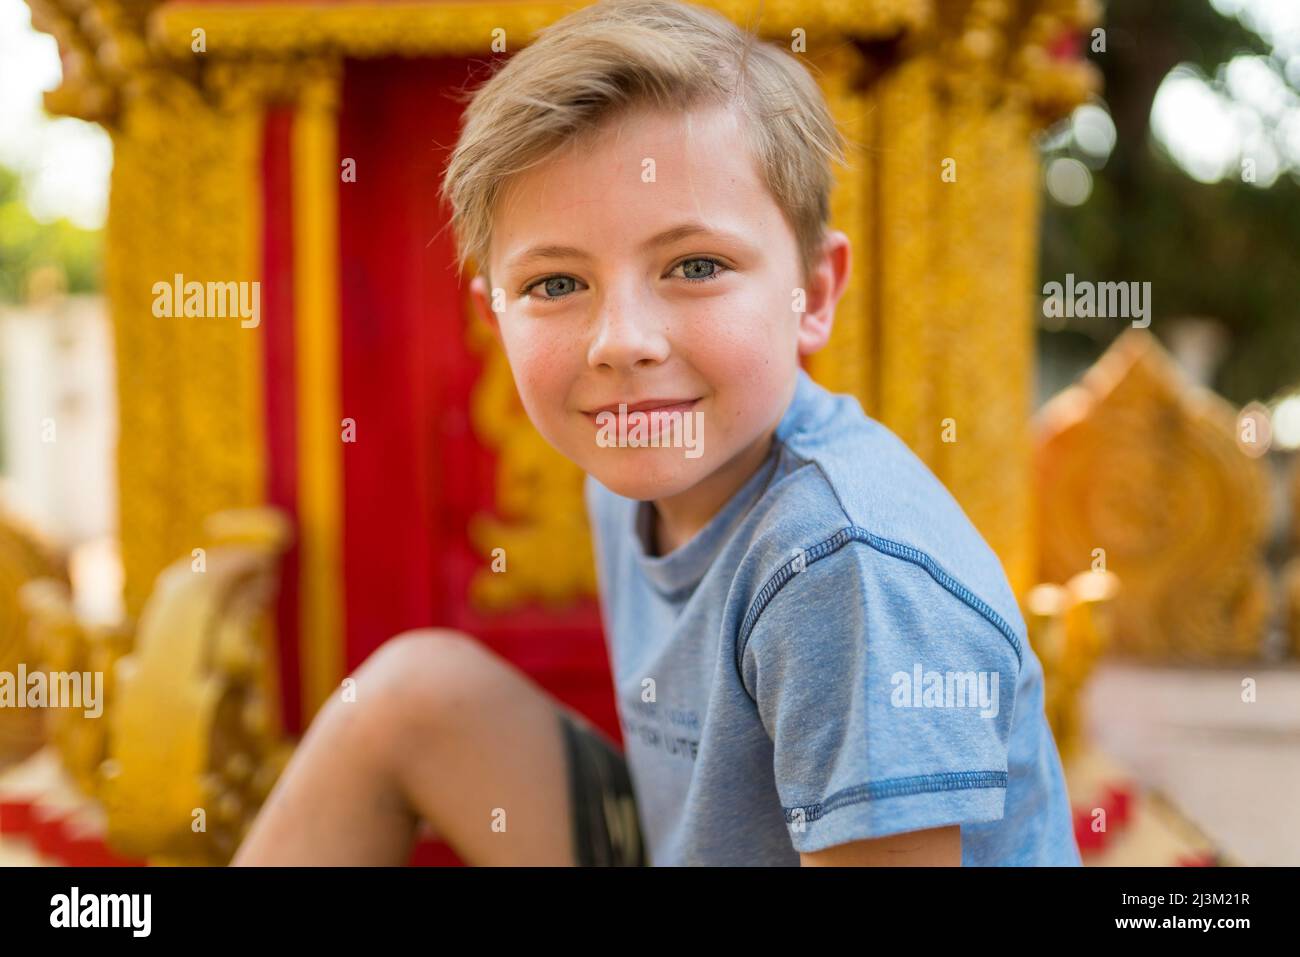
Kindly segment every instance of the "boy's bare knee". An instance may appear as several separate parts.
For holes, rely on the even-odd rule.
[[[475,675],[483,673],[491,653],[473,638],[463,633],[445,629],[420,629],[401,633],[388,640],[367,659],[354,675],[356,704],[362,705],[370,717],[370,725],[381,733],[397,736],[409,731],[428,732],[450,719],[464,701],[475,693]]]

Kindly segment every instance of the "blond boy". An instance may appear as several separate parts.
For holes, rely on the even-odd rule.
[[[524,407],[542,436],[585,470],[604,621],[626,753],[473,638],[443,631],[412,632],[391,640],[359,670],[356,702],[330,702],[318,716],[237,857],[237,863],[401,863],[422,820],[471,864],[815,865],[820,864],[1079,864],[1059,758],[1043,712],[1042,672],[999,562],[927,467],[851,398],[827,393],[801,371],[800,359],[824,347],[851,268],[848,238],[827,226],[833,161],[843,161],[843,142],[816,84],[796,58],[743,32],[718,14],[670,0],[629,0],[588,6],[558,22],[510,60],[474,95],[444,181],[463,264],[477,264],[471,298],[504,347]]]

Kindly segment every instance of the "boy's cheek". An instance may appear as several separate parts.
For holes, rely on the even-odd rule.
[[[563,411],[563,392],[555,388],[548,379],[535,375],[522,380],[516,376],[517,387],[526,412],[533,423],[544,433],[550,431],[546,427],[549,421],[558,421]]]
[[[798,314],[773,294],[760,298],[746,298],[730,303],[728,308],[714,312],[686,326],[699,349],[723,359],[731,356],[738,366],[751,362],[755,359],[793,350],[798,330]]]
[[[555,388],[565,364],[555,347],[555,343],[528,337],[508,337],[504,341],[505,353],[517,386],[522,393],[543,394]]]

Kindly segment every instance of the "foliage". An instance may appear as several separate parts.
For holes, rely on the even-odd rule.
[[[20,176],[13,171],[0,167],[0,302],[21,302],[26,296],[29,278],[45,267],[55,267],[65,279],[68,293],[85,293],[97,291],[101,285],[102,231],[82,229],[63,219],[43,223],[33,216],[22,199]]]
[[[1153,140],[1149,127],[1152,104],[1160,83],[1174,66],[1190,63],[1214,83],[1221,66],[1240,53],[1267,57],[1272,52],[1264,39],[1213,9],[1207,0],[1125,0],[1109,3],[1105,23],[1107,51],[1089,54],[1104,76],[1104,99],[1117,131],[1116,146],[1101,169],[1093,169],[1093,191],[1087,202],[1075,208],[1045,202],[1041,260],[1043,282],[1072,272],[1080,278],[1151,282],[1154,312],[1151,330],[1159,334],[1171,319],[1206,316],[1220,321],[1229,333],[1228,351],[1213,385],[1238,405],[1300,385],[1300,183],[1295,172],[1284,173],[1266,189],[1230,177],[1210,186],[1188,177]],[[1096,351],[1127,325],[1114,323],[1105,328]]]

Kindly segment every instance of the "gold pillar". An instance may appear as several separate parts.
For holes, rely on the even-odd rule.
[[[119,404],[118,469],[122,550],[127,614],[138,615],[158,573],[178,554],[187,554],[197,545],[204,518],[224,508],[260,504],[263,494],[261,330],[242,327],[240,318],[157,317],[153,314],[154,282],[173,283],[176,274],[191,282],[260,280],[260,111],[250,103],[214,104],[187,83],[173,76],[150,74],[112,130],[114,157],[107,231],[106,292],[115,333]]]
[[[304,82],[293,124],[292,138],[295,336],[298,412],[300,583],[299,641],[302,683],[302,719],[305,727],[344,675],[344,625],[342,547],[342,501],[343,431],[340,375],[337,193],[340,176],[337,137],[339,71],[336,65],[322,68]]]
[[[932,452],[939,437],[934,394],[937,374],[933,366],[936,288],[944,272],[935,256],[940,233],[936,207],[941,174],[936,89],[938,67],[931,52],[921,52],[905,59],[880,79],[876,121],[877,205],[877,281],[879,285],[874,356],[879,382],[878,417],[928,463],[933,464]],[[849,322],[870,323],[869,317],[844,316]]]
[[[1024,112],[1012,105],[990,110],[988,95],[976,84],[951,90],[941,148],[955,163],[956,182],[940,184],[936,260],[939,276],[929,368],[935,384],[929,434],[938,439],[927,450],[933,468],[999,556],[1015,593],[1022,594],[1033,582],[1033,543],[1030,536],[1031,416],[1035,320],[1032,310],[1036,269],[1038,163]]]

